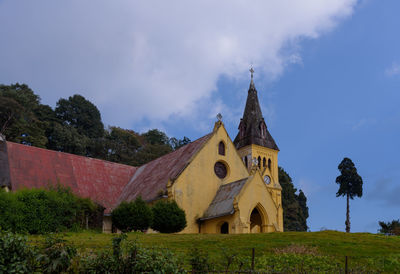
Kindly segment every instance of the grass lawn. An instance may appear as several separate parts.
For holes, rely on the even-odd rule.
[[[136,240],[145,247],[167,248],[176,253],[185,254],[194,247],[208,252],[211,258],[218,258],[226,251],[237,254],[241,256],[251,256],[251,249],[255,248],[256,257],[273,253],[275,249],[283,248],[292,245],[299,245],[317,248],[318,252],[324,255],[333,256],[342,261],[346,255],[351,257],[357,261],[361,260],[366,257],[383,257],[400,254],[400,237],[396,236],[388,236],[366,233],[348,233],[333,231],[324,231],[320,232],[292,232],[257,234],[223,235],[215,234],[156,234],[128,233],[128,240]],[[117,234],[108,234],[89,232],[82,232],[78,233],[65,233],[65,239],[73,244],[81,251],[110,249],[112,239]],[[43,240],[43,236],[29,236],[32,243],[39,243]]]

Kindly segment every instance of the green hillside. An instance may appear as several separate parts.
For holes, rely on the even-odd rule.
[[[252,252],[252,248],[255,248],[255,261],[257,270],[257,263],[261,264],[271,257],[282,257],[282,254],[289,255],[284,264],[290,264],[291,260],[298,261],[302,263],[316,256],[316,261],[323,262],[323,261],[334,262],[344,268],[345,256],[348,256],[349,268],[367,270],[365,269],[387,272],[395,272],[400,271],[400,237],[365,233],[346,233],[334,231],[323,231],[321,232],[294,232],[259,234],[225,235],[204,235],[156,234],[128,233],[128,239],[139,242],[143,247],[154,248],[166,248],[184,260],[188,261],[188,255],[193,248],[197,248],[200,253],[207,253],[211,262],[221,268],[229,258],[233,258],[232,267],[236,268],[242,259],[246,265],[250,265]],[[110,250],[112,246],[112,239],[117,234],[85,233],[65,233],[65,239],[74,244],[82,253],[103,250]],[[31,236],[30,239],[33,244],[39,244],[43,240],[42,236]]]

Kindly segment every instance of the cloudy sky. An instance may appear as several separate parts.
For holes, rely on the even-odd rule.
[[[377,232],[379,220],[400,219],[400,144],[400,53],[399,18],[400,2],[396,0],[252,0],[190,1],[74,0],[66,1],[44,0],[0,0],[0,84],[26,83],[42,98],[42,102],[54,107],[58,99],[78,93],[83,95],[100,109],[104,123],[142,132],[150,128],[160,128],[170,136],[196,139],[211,131],[217,113],[222,112],[224,122],[232,138],[236,135],[238,123],[243,111],[249,83],[249,66],[254,65],[256,87],[269,130],[280,147],[280,164],[292,177],[296,187],[304,190],[309,200],[310,213],[309,224],[311,230],[330,229],[344,230],[345,212],[345,199],[334,197],[338,188],[334,181],[338,173],[337,166],[344,157],[351,157],[364,180],[364,196],[351,202],[352,231]]]

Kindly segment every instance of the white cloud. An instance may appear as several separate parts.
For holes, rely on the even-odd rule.
[[[400,65],[394,62],[390,67],[385,70],[385,74],[388,76],[393,76],[400,75]]]
[[[242,0],[200,1],[133,1],[129,0],[113,1],[104,0],[88,1],[75,0],[65,1],[43,0],[2,0],[0,4],[0,82],[7,84],[16,81],[28,83],[40,94],[44,102],[53,104],[60,98],[80,92],[99,107],[107,123],[128,127],[142,118],[157,121],[167,120],[170,115],[189,116],[199,100],[208,100],[209,109],[223,109],[221,103],[212,99],[212,95],[216,90],[217,79],[222,75],[239,79],[247,76],[249,64],[253,63],[257,70],[257,77],[273,79],[281,74],[286,64],[302,62],[297,50],[301,38],[315,38],[336,26],[341,19],[352,13],[357,0],[292,0],[270,1],[262,0],[246,1]]]

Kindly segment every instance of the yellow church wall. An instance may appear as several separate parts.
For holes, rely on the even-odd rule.
[[[217,191],[221,185],[245,178],[249,175],[247,170],[238,154],[236,149],[222,123],[223,122],[217,122],[212,136],[204,145],[194,157],[191,162],[177,179],[169,185],[169,195],[170,199],[174,199],[181,208],[185,210],[187,223],[187,227],[180,233],[199,233],[199,227],[197,220],[203,216],[215,196]],[[222,161],[227,165],[228,169],[227,176],[223,179],[218,178],[214,171],[214,166],[217,161]],[[223,141],[225,145],[225,155],[219,155],[218,150],[219,141]],[[210,231],[208,226],[205,231]]]
[[[227,222],[229,226],[229,234],[239,233],[236,231],[235,222],[235,214],[232,215],[230,215],[212,219],[204,221],[201,225],[201,233],[214,234],[219,234],[221,230],[220,230],[223,223]]]
[[[245,186],[237,197],[238,208],[240,209],[239,214],[240,221],[243,227],[241,233],[251,233],[250,226],[250,217],[253,210],[257,208],[261,215],[263,220],[263,226],[260,232],[266,232],[283,231],[283,224],[282,220],[283,218],[281,207],[280,201],[276,200],[274,201],[272,192],[276,194],[281,192],[280,189],[273,189],[266,186],[258,170],[247,182]]]

